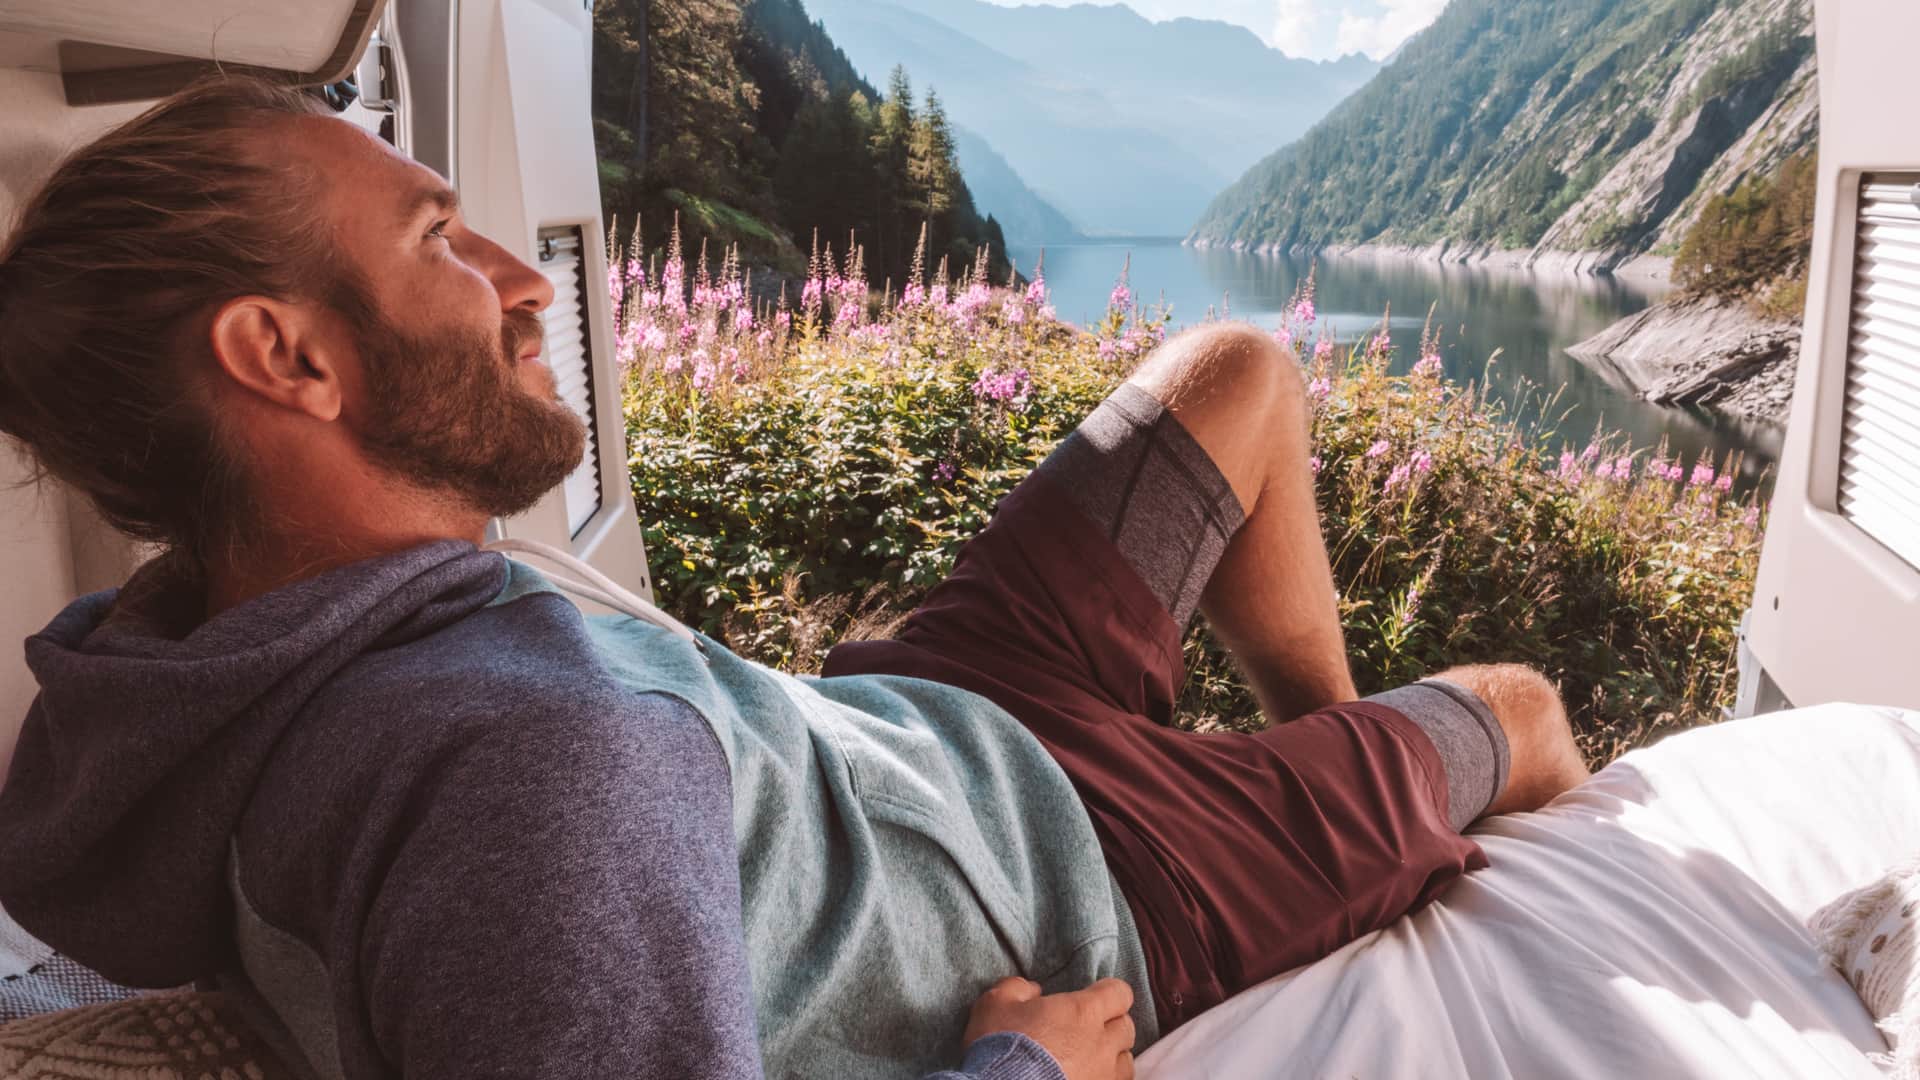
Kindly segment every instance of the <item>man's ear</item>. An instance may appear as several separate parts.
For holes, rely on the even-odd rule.
[[[210,342],[215,359],[225,374],[241,387],[273,403],[323,421],[333,421],[341,413],[343,393],[339,356],[334,336],[326,333],[312,308],[256,295],[229,300],[215,312],[210,329]]]

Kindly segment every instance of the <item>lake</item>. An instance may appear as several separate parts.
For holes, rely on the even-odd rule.
[[[1211,310],[1272,328],[1306,275],[1313,272],[1321,326],[1344,345],[1376,332],[1389,310],[1388,333],[1396,347],[1395,370],[1404,372],[1419,358],[1418,345],[1430,308],[1441,335],[1441,353],[1450,381],[1486,383],[1531,423],[1539,423],[1546,394],[1560,392],[1547,413],[1557,440],[1584,447],[1597,427],[1626,434],[1636,448],[1652,449],[1663,440],[1688,464],[1705,455],[1717,463],[1731,452],[1743,455],[1742,478],[1750,483],[1778,459],[1781,430],[1698,410],[1653,406],[1565,352],[1566,348],[1658,299],[1660,291],[1614,278],[1567,274],[1546,274],[1410,260],[1328,256],[1274,256],[1184,247],[1175,239],[1132,239],[1047,245],[1044,275],[1059,317],[1084,324],[1100,318],[1123,263],[1131,256],[1130,287],[1149,307],[1164,298],[1176,327],[1203,321]],[[1030,276],[1040,249],[1016,245],[1010,249],[1022,272]]]

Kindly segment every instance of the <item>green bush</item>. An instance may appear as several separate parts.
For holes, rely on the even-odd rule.
[[[1798,279],[1800,299],[1804,299],[1804,280],[1810,255],[1817,184],[1816,157],[1810,151],[1785,160],[1774,175],[1750,178],[1728,194],[1711,197],[1683,239],[1673,265],[1673,279],[1691,293],[1729,297],[1749,296],[1790,287]]]
[[[1119,289],[1110,317],[1091,333],[1059,325],[1035,300],[973,284],[951,303],[924,294],[868,323],[865,297],[830,304],[844,280],[820,290],[830,301],[726,342],[726,318],[694,310],[678,317],[695,331],[662,335],[630,357],[626,402],[633,486],[662,604],[746,654],[798,671],[815,670],[834,640],[883,632],[949,570],[960,546],[986,523],[993,508],[1159,339],[1161,321],[1141,318]],[[1683,466],[1603,439],[1582,453],[1550,454],[1544,434],[1522,431],[1483,395],[1442,382],[1437,358],[1391,377],[1385,337],[1345,350],[1312,340],[1311,315],[1278,332],[1308,355],[1319,499],[1356,681],[1368,693],[1456,663],[1515,660],[1537,665],[1561,683],[1587,753],[1598,763],[1664,729],[1714,720],[1732,693],[1734,626],[1750,592],[1760,533],[1757,512],[1709,462]],[[1190,672],[1180,723],[1199,729],[1259,727],[1265,721],[1221,650],[1197,621],[1186,643]],[[711,355],[737,357],[716,378]]]

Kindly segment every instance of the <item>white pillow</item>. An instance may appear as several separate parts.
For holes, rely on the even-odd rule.
[[[1880,879],[1839,898],[1813,914],[1808,926],[1825,954],[1844,975],[1878,1023],[1892,1052],[1873,1058],[1897,1080],[1920,1080],[1920,857],[1898,865]]]
[[[0,909],[0,978],[12,978],[22,976],[51,958],[54,950],[34,938],[6,915],[4,909]]]

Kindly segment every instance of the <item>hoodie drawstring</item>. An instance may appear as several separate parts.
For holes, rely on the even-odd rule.
[[[622,586],[587,563],[562,550],[541,542],[523,539],[505,538],[485,544],[481,550],[499,553],[511,552],[538,557],[585,577],[591,585],[552,573],[543,575],[562,591],[600,604],[666,630],[692,644],[703,658],[707,658],[707,647],[698,635],[645,599]]]

